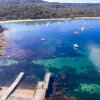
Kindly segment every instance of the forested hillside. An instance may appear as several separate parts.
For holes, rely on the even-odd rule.
[[[2,0],[4,1],[0,2],[0,20],[4,20],[17,19],[30,19],[28,18],[34,19],[45,18],[43,19],[50,18],[67,18],[72,17],[70,18],[79,17],[95,17],[100,16],[100,4],[77,4],[61,3],[53,3],[45,2],[41,0],[18,0],[20,1],[16,0]]]
[[[9,4],[7,3],[12,4],[12,3],[15,4],[21,4],[32,3],[39,2],[37,3],[43,2],[45,1],[39,0],[0,0],[0,3],[3,4]]]

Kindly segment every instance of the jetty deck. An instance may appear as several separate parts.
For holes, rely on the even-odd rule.
[[[45,98],[46,92],[48,88],[50,77],[50,73],[47,73],[45,76],[44,81],[39,81],[37,85],[36,90],[34,95],[33,100],[44,100]]]
[[[11,93],[16,87],[24,75],[24,72],[21,72],[18,76],[14,82],[8,89],[4,94],[1,99],[2,100],[6,100]]]
[[[16,79],[12,84],[10,87],[7,87],[3,86],[1,91],[0,92],[0,100],[44,100],[45,98],[46,92],[48,88],[50,77],[50,73],[46,73],[46,74],[43,81],[39,81],[36,88],[34,90],[34,86],[33,88],[29,87],[27,88],[23,88],[19,87],[21,79],[23,78],[24,74],[24,72],[21,72]]]
[[[35,89],[30,87],[25,88],[17,87],[14,91],[14,92],[10,94],[8,98],[5,100],[32,100],[33,98],[33,94],[34,96]],[[10,87],[4,87],[6,86],[2,87],[2,90],[0,92],[0,98],[2,97],[9,88]],[[19,83],[19,85],[20,85],[20,84]],[[0,99],[0,100],[1,100],[2,99]]]

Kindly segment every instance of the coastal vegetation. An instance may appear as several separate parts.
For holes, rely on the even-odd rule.
[[[57,18],[66,18],[83,17],[96,17],[100,16],[100,4],[73,4],[63,3],[65,4],[61,3],[54,3],[44,2],[40,0],[39,1],[29,0],[30,1],[26,0],[21,0],[19,3],[18,0],[13,0],[13,3],[11,0],[7,0],[4,2],[0,2],[0,20],[4,20],[19,19],[40,19]]]

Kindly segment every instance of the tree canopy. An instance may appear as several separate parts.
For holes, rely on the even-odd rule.
[[[21,3],[19,5],[18,1],[17,4],[15,1],[16,1],[18,0],[12,0],[13,2],[8,3],[7,2],[3,3],[0,2],[0,20],[18,19],[37,19],[44,18],[42,19],[53,18],[68,18],[72,17],[70,18],[79,17],[96,17],[100,16],[100,4],[77,4],[61,3],[55,3],[43,2],[40,0],[28,0],[28,2],[27,4],[26,2],[27,0],[20,0]],[[6,3],[7,3],[8,4],[4,4]],[[6,0],[8,1],[10,0]],[[21,2],[23,1],[23,3]]]

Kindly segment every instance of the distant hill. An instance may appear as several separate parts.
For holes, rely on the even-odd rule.
[[[47,3],[47,7],[48,6],[52,8],[69,8],[82,9],[100,9],[100,3],[60,3],[54,2],[56,3]]]
[[[12,4],[10,5],[15,4],[34,4],[41,5],[42,3],[42,6],[46,6],[52,8],[70,8],[81,9],[85,8],[85,9],[89,8],[87,9],[99,9],[100,8],[100,4],[98,3],[88,4],[90,3],[80,3],[82,4],[78,3],[80,4],[76,3],[63,3],[51,2],[47,2],[43,0],[2,0],[1,2],[0,0],[0,4],[2,4],[6,5],[4,4],[8,5]]]
[[[83,7],[87,8],[91,8],[94,7],[92,8],[99,7],[100,7],[100,4],[96,3],[98,4],[93,3],[95,4],[81,3],[82,4],[74,3],[63,3],[51,2],[47,2],[43,0],[0,0],[0,4],[32,4],[36,3],[37,4],[41,4],[41,3],[49,7],[54,8],[78,8],[82,9]]]
[[[26,3],[31,2],[29,3],[36,2],[42,2],[42,0],[3,0],[0,2],[21,2]]]
[[[2,0],[1,2],[0,0],[0,4],[8,4],[6,3],[13,4],[21,4],[24,3],[22,4],[30,3],[34,3],[39,2],[37,3],[43,2],[45,1],[39,0]]]
[[[29,18],[35,19],[39,19],[56,18],[66,18],[83,17],[100,17],[100,4],[98,3],[92,4],[88,4],[87,2],[87,4],[65,3],[50,2],[46,2],[42,0],[2,0],[2,1],[0,0],[0,20],[4,20],[19,19],[31,19]]]

